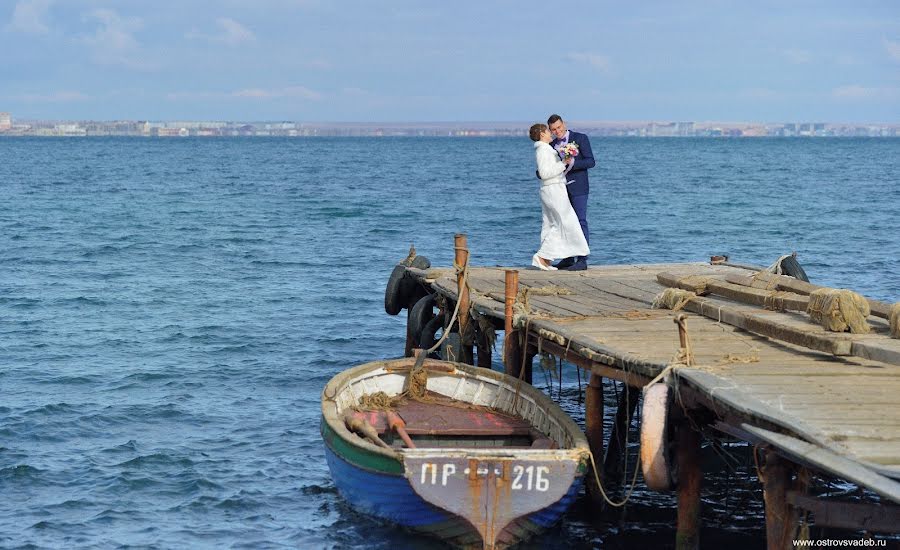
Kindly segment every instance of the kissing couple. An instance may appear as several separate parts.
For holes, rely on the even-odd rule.
[[[549,271],[558,269],[575,271],[587,269],[587,257],[589,253],[589,234],[587,220],[587,209],[589,186],[587,170],[595,166],[595,162],[587,135],[568,130],[566,124],[558,114],[552,114],[546,124],[533,124],[528,133],[534,144],[537,167],[536,175],[541,181],[540,193],[542,214],[541,242],[539,249],[532,259],[532,265],[540,269]],[[558,264],[552,266],[552,260],[561,259]]]

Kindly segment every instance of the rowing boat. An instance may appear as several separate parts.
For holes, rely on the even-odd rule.
[[[495,550],[512,546],[555,524],[579,494],[588,465],[588,442],[579,427],[549,398],[531,386],[499,372],[463,364],[428,359],[418,366],[413,358],[366,363],[337,374],[323,389],[321,429],[329,467],[339,494],[356,509],[414,531],[437,537],[454,546]]]

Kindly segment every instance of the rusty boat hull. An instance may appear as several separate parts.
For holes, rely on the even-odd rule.
[[[391,397],[402,393],[413,359],[371,362],[337,374],[323,390],[321,427],[329,468],[340,495],[357,510],[417,532],[437,537],[456,547],[492,549],[508,548],[556,524],[579,494],[588,466],[588,443],[581,430],[561,409],[541,392],[501,373],[464,364],[427,360],[427,391],[435,398],[425,403],[413,403],[396,410],[406,423],[414,449],[397,437],[379,411],[358,412],[360,398],[380,391]],[[348,429],[347,414],[365,419],[379,434],[376,442]],[[461,403],[471,407],[453,410],[446,403]]]

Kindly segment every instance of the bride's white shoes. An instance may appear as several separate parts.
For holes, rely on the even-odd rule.
[[[545,265],[541,260],[541,259],[537,253],[532,257],[532,265],[542,270],[549,271],[553,271],[558,269],[551,265]]]

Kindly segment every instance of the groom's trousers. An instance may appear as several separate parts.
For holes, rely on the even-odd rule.
[[[585,238],[590,246],[590,241],[587,217],[587,209],[589,194],[585,194],[583,195],[570,195],[569,198],[577,217]]]

